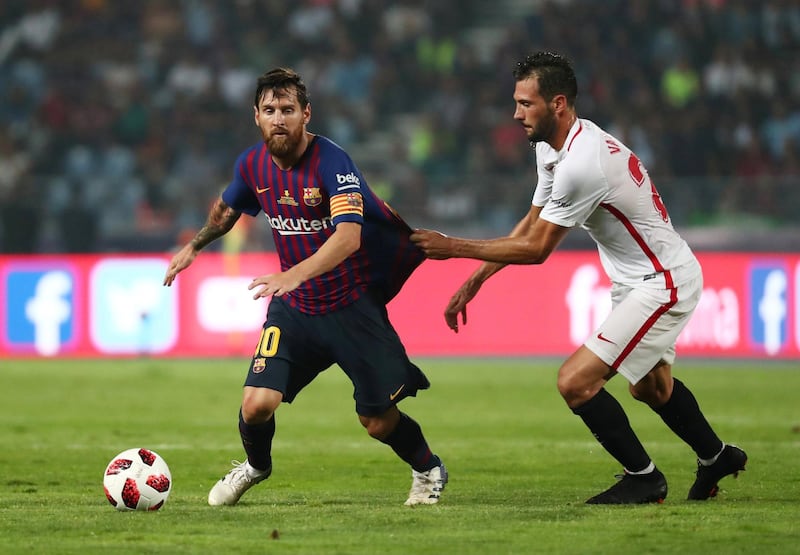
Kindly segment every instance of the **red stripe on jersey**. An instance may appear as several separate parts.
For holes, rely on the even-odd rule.
[[[252,150],[248,155],[245,164],[242,165],[242,169],[248,169],[248,175],[241,175],[244,181],[252,187],[254,186],[256,177],[255,178],[255,173],[253,161],[257,150]]]
[[[258,180],[258,184],[255,185],[255,192],[259,195],[259,188],[261,193],[265,192],[264,173],[265,172],[259,171],[257,172]],[[266,144],[259,150],[258,160],[255,167],[259,168],[263,167],[265,158],[267,154]],[[253,164],[249,166],[253,169]]]
[[[304,186],[309,186],[313,182],[323,183],[317,173],[320,160],[319,147],[319,142],[315,141],[310,144],[307,156],[308,163],[300,164],[293,173],[298,179],[298,190],[302,191]],[[337,294],[337,290],[347,285],[346,280],[332,279],[323,279],[319,276],[310,281],[309,286],[316,296],[320,298],[331,299],[341,295]],[[305,252],[310,255],[316,252],[325,242],[320,243],[308,235],[301,238]],[[317,311],[317,305],[306,304],[304,311]],[[336,302],[328,304],[330,308],[338,306]],[[297,301],[293,297],[291,301]],[[298,302],[298,308],[302,308]]]
[[[650,248],[627,217],[614,206],[606,203],[601,203],[600,206],[608,211],[620,221],[650,261],[657,273],[666,271],[655,254]],[[667,287],[672,287],[671,275],[668,280]]]
[[[567,151],[569,151],[576,137],[580,134],[583,129],[582,122],[581,123],[579,119],[579,127],[572,139],[571,139],[569,144],[567,147]]]

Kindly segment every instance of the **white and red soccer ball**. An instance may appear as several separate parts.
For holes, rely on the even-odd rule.
[[[106,496],[108,500],[117,510],[124,511],[134,510],[151,511],[160,509],[166,501],[172,488],[172,480],[169,468],[164,459],[154,451],[142,448],[133,448],[121,452],[110,461],[105,470],[103,481]]]

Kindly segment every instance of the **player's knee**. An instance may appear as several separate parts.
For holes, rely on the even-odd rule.
[[[249,403],[243,403],[241,408],[243,420],[249,424],[256,424],[268,421],[274,413],[270,408],[256,403],[251,402]]]
[[[560,394],[570,408],[574,408],[583,404],[593,398],[604,385],[615,373],[599,357],[584,346],[580,348],[563,363],[558,372],[557,387]]]
[[[395,428],[397,424],[397,419],[392,417],[393,415],[384,415],[372,417],[363,416],[359,415],[359,420],[370,436],[375,439],[379,440],[383,440],[389,436]]]
[[[370,436],[379,440],[385,438],[390,432],[384,420],[377,418],[360,416],[359,419],[362,425]]]
[[[584,382],[578,379],[573,375],[566,373],[559,373],[557,384],[558,391],[569,407],[577,406],[589,400],[597,391],[591,392]]]
[[[266,422],[272,417],[280,402],[279,398],[265,391],[255,390],[257,391],[245,392],[241,406],[242,416],[245,422],[252,424],[256,424]]]
[[[662,406],[668,401],[672,393],[673,384],[671,374],[671,368],[669,364],[661,362],[655,366],[651,372],[646,375],[637,383],[629,385],[629,391],[632,397],[638,401],[645,403],[654,408]]]
[[[645,378],[636,384],[629,384],[629,391],[632,397],[636,400],[644,403],[654,408],[662,406],[668,401],[671,392],[664,388],[658,386],[659,384],[653,380],[649,380]]]
[[[646,403],[651,397],[652,393],[648,387],[644,387],[641,381],[636,384],[629,384],[628,388],[631,395],[635,400]]]

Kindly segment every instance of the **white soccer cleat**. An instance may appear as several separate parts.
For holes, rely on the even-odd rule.
[[[271,473],[271,467],[258,476],[251,476],[247,470],[247,462],[241,463],[237,461],[232,461],[234,468],[214,485],[210,491],[208,497],[208,502],[210,506],[231,505],[235,505],[243,494],[254,485],[268,478]]]
[[[420,472],[412,470],[412,475],[413,481],[409,496],[404,505],[411,506],[422,504],[428,505],[437,503],[448,481],[448,474],[443,462],[440,465],[425,472]]]

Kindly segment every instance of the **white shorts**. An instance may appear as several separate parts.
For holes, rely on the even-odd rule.
[[[702,274],[698,265],[693,265],[678,272],[666,273],[668,288],[635,287],[613,284],[611,290],[612,310],[609,316],[583,344],[613,369],[622,375],[632,384],[637,384],[661,359],[671,365],[675,358],[675,344],[678,336],[689,320],[701,296],[703,285]],[[683,278],[679,284],[671,283],[672,279],[679,275]]]

